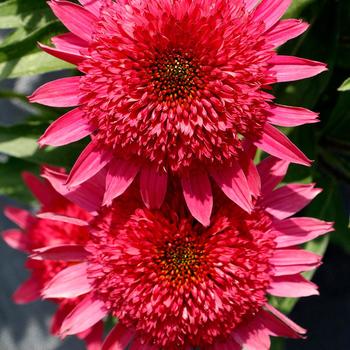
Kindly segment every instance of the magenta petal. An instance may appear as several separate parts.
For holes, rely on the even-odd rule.
[[[260,0],[244,0],[245,5],[247,12],[249,12],[254,9],[255,5],[256,6],[259,1]]]
[[[247,179],[243,171],[238,163],[234,163],[230,168],[210,169],[210,173],[217,184],[226,195],[229,198],[235,203],[243,209],[249,213],[252,211],[251,192]]]
[[[41,294],[44,299],[59,298],[74,298],[90,292],[92,288],[87,277],[87,263],[80,263],[68,267],[58,273],[51,281],[47,283]]]
[[[268,121],[272,124],[288,127],[293,127],[306,124],[315,123],[319,122],[318,118],[318,114],[306,109],[298,107],[285,106],[279,105],[273,105],[270,110],[271,114],[268,118]]]
[[[269,195],[278,184],[282,181],[286,174],[289,166],[289,162],[270,156],[263,160],[257,165],[257,169],[260,175],[261,182],[262,186],[262,191],[265,195]]]
[[[40,298],[40,287],[36,279],[32,278],[29,278],[28,280],[21,285],[20,286],[14,293],[12,297],[13,301],[17,304],[24,304],[32,302]]]
[[[283,159],[290,162],[303,165],[310,166],[311,161],[282,133],[271,125],[266,123],[264,127],[264,131],[260,139],[254,142],[257,147],[270,154],[278,158]]]
[[[49,46],[38,43],[38,46],[44,51],[52,56],[56,57],[67,62],[75,65],[79,65],[85,58],[84,54],[69,51],[61,49],[57,49]]]
[[[33,103],[38,103],[49,106],[54,107],[67,107],[76,106],[80,104],[79,92],[78,94],[79,88],[80,76],[64,78],[62,78],[45,84],[40,87],[29,97],[29,101]]]
[[[210,181],[207,174],[203,172],[195,172],[182,177],[181,180],[183,191],[184,197],[187,204],[189,210],[195,219],[197,219],[202,225],[207,226],[210,224],[210,218],[212,210],[213,204],[213,198]]]
[[[28,247],[28,241],[26,236],[22,231],[14,229],[10,229],[2,232],[2,237],[3,239],[11,248],[16,249],[22,251],[27,251]]]
[[[268,196],[265,197],[262,201],[264,206],[266,206],[266,211],[275,217],[279,219],[283,219],[288,217],[296,213],[302,209],[314,199],[321,191],[320,189],[314,188],[314,184],[290,184],[279,188],[274,191]]]
[[[40,138],[39,141],[40,146],[47,145],[56,146],[60,146],[68,144],[79,140],[93,133],[93,131],[96,129],[89,124],[87,119],[84,117],[84,113],[81,109],[77,108],[70,111],[62,116],[51,124]]]
[[[60,329],[62,325],[62,323],[67,315],[71,312],[74,305],[73,303],[66,303],[64,302],[59,304],[57,309],[54,315],[53,316],[51,324],[51,328],[50,330],[52,335],[59,336]]]
[[[87,48],[89,44],[85,41],[75,35],[71,33],[66,33],[53,37],[51,40],[57,49],[64,51],[75,53],[79,55],[82,51]]]
[[[132,160],[129,160],[117,158],[113,158],[109,163],[106,179],[106,189],[103,200],[103,205],[109,205],[112,203],[113,199],[123,194],[131,184],[134,180],[138,172],[140,167],[138,163]]]
[[[271,27],[281,18],[288,8],[292,0],[262,0],[255,10],[254,15],[254,20],[258,21],[260,20],[264,22],[267,30]]]
[[[31,259],[38,260],[44,260],[65,261],[80,261],[85,260],[88,255],[88,253],[83,246],[79,245],[69,244],[61,245],[51,246],[35,249],[30,257]]]
[[[101,320],[89,329],[81,334],[78,334],[78,337],[84,341],[86,345],[86,349],[89,350],[101,350],[102,345],[102,341],[104,330],[104,324]]]
[[[273,73],[278,82],[286,82],[299,80],[312,77],[318,74],[327,70],[326,65],[320,62],[310,60],[306,59],[288,56],[277,55],[270,59],[269,64],[271,65],[270,72]]]
[[[63,215],[58,214],[50,212],[44,212],[36,215],[38,218],[43,219],[61,222],[71,224],[78,226],[87,226],[88,224],[88,222],[84,220],[79,219],[74,217],[70,217]]]
[[[304,217],[297,217],[281,221],[274,221],[272,230],[278,234],[275,240],[278,248],[293,246],[307,242],[320,236],[328,232],[333,231],[333,222],[327,222],[312,218]]]
[[[84,7],[86,9],[93,14],[97,16],[99,16],[100,12],[100,7],[101,9],[102,4],[101,0],[79,0],[79,1]]]
[[[92,295],[88,294],[72,311],[64,320],[60,331],[62,335],[67,335],[76,334],[84,331],[93,326],[107,315],[107,311],[102,301],[95,299],[93,299]]]
[[[98,20],[96,16],[82,7],[73,3],[66,1],[51,1],[48,3],[54,13],[71,32],[84,40],[89,41],[91,40],[95,26]]]
[[[122,350],[126,349],[131,340],[134,335],[134,331],[124,326],[120,323],[119,322],[112,330],[108,335],[106,338],[101,350]]]
[[[261,192],[261,179],[258,171],[252,159],[248,159],[248,165],[245,172],[246,177],[248,185],[250,189],[251,194],[255,197],[259,196]]]
[[[267,38],[268,43],[276,47],[280,46],[289,40],[294,38],[300,35],[306,31],[309,26],[308,24],[300,20],[294,19],[286,19],[279,22],[265,34]]]
[[[273,277],[270,285],[267,291],[270,294],[274,296],[285,297],[291,297],[295,298],[309,296],[314,295],[318,295],[317,285],[307,280],[299,274],[295,274],[297,275],[279,276]]]
[[[26,210],[14,207],[7,206],[4,210],[4,214],[8,219],[17,224],[20,228],[25,229],[32,224],[33,224],[34,220],[35,220],[31,214],[31,213]]]
[[[168,177],[167,173],[163,171],[159,171],[156,166],[152,165],[147,165],[142,168],[140,176],[140,186],[141,196],[147,208],[154,208],[158,209],[162,204],[164,200],[166,194]]]
[[[83,183],[91,178],[95,175],[107,165],[111,160],[113,156],[112,152],[105,150],[99,147],[93,140],[82,152],[73,167],[70,173],[68,178],[67,183],[70,187],[74,187]]]

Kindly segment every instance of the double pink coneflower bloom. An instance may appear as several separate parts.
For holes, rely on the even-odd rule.
[[[332,230],[332,224],[311,218],[291,217],[309,203],[320,191],[312,185],[291,184],[276,188],[286,173],[289,163],[309,165],[311,161],[273,125],[290,127],[317,122],[317,114],[302,108],[276,105],[269,91],[274,83],[291,81],[311,77],[327,69],[322,63],[294,57],[277,55],[275,48],[306,31],[308,25],[295,19],[280,20],[291,0],[149,0],[80,0],[82,6],[65,1],[49,1],[53,11],[71,32],[52,38],[55,47],[40,45],[45,51],[76,66],[82,75],[57,80],[46,84],[32,94],[30,101],[57,107],[78,106],[54,122],[40,139],[40,145],[62,146],[89,136],[91,140],[74,165],[69,175],[55,169],[45,168],[43,175],[51,184],[26,176],[29,185],[43,205],[37,218],[17,209],[7,209],[6,214],[23,229],[4,232],[5,241],[13,247],[29,252],[28,265],[33,275],[15,294],[15,301],[26,302],[41,296],[59,304],[52,332],[61,336],[75,334],[85,339],[89,350],[132,350],[189,349],[199,347],[203,350],[239,349],[266,350],[270,348],[270,336],[302,337],[306,332],[269,304],[268,296],[297,297],[317,294],[317,287],[300,274],[320,265],[321,257],[298,246]],[[110,315],[119,322],[102,341],[102,321]],[[256,166],[252,163],[256,147],[272,155]]]

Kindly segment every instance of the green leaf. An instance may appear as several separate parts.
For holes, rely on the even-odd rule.
[[[347,79],[343,82],[343,83],[338,89],[338,91],[342,91],[341,92],[345,91],[349,91],[350,89],[350,78],[349,78]]]

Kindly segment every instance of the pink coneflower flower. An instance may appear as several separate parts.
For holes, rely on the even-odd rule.
[[[215,182],[228,197],[249,213],[252,209],[257,181],[253,167],[248,172],[242,170],[245,157],[241,140],[247,140],[269,153],[287,161],[308,165],[310,160],[272,125],[292,126],[317,122],[317,114],[305,109],[274,104],[272,95],[267,92],[273,83],[297,80],[313,76],[325,70],[325,64],[300,58],[277,55],[275,48],[306,31],[307,24],[294,19],[280,20],[292,0],[236,0],[152,0],[148,1],[124,0],[80,0],[83,7],[66,1],[49,1],[53,11],[71,32],[52,38],[55,48],[41,45],[42,49],[53,55],[76,65],[83,75],[60,79],[42,86],[29,98],[33,102],[60,107],[79,106],[53,123],[39,141],[40,145],[60,146],[91,135],[93,139],[80,156],[72,170],[68,182],[73,187],[84,182],[103,168],[108,167],[104,204],[110,204],[113,199],[123,193],[139,173],[141,194],[147,208],[159,208],[166,194],[168,175],[175,175],[181,179],[183,193],[192,215],[204,225],[209,225],[213,202],[211,181]]]
[[[23,173],[23,178],[27,185],[40,203],[40,209],[37,217],[26,210],[14,207],[6,207],[5,214],[8,218],[18,225],[20,229],[10,229],[3,232],[2,236],[5,242],[13,248],[32,255],[34,251],[40,251],[43,255],[46,248],[59,245],[83,244],[87,243],[89,236],[86,226],[82,225],[86,220],[90,220],[92,216],[87,210],[95,209],[87,200],[91,199],[83,192],[70,192],[69,197],[81,205],[75,204],[62,196],[46,181],[41,181],[30,173]],[[14,292],[13,299],[18,304],[28,303],[40,298],[42,291],[48,282],[58,273],[73,264],[69,261],[59,261],[54,258],[50,260],[36,260],[29,257],[26,264],[32,275]],[[53,318],[51,329],[52,334],[58,335],[63,320],[76,306],[80,302],[79,298],[70,300],[53,298],[53,301],[58,304],[58,308]],[[85,340],[88,350],[100,350],[103,326],[101,321],[92,327],[79,334],[80,338]],[[86,191],[94,194],[94,202],[97,206],[100,198],[95,194],[99,187],[103,187],[103,179],[99,176],[94,178],[94,183],[86,182],[84,186]],[[56,177],[64,176],[64,174],[57,172]],[[82,206],[88,208],[83,210]]]
[[[251,213],[246,212],[222,195],[221,191],[214,191],[216,199],[210,226],[205,227],[196,222],[186,208],[178,190],[168,195],[161,208],[151,210],[144,207],[133,189],[113,201],[112,207],[104,207],[90,223],[91,240],[86,245],[57,246],[46,249],[44,257],[38,252],[37,257],[49,258],[52,254],[58,259],[60,253],[66,261],[68,255],[76,262],[80,262],[61,271],[46,286],[43,292],[45,298],[83,299],[63,321],[60,331],[62,336],[81,332],[110,315],[119,319],[118,324],[110,331],[101,350],[129,349],[134,350],[146,349],[153,350],[164,349],[175,350],[199,347],[206,350],[231,349],[269,349],[271,336],[301,337],[306,332],[269,304],[268,295],[283,297],[299,297],[317,294],[317,286],[302,277],[301,272],[313,269],[320,264],[321,257],[297,246],[332,230],[332,224],[307,217],[290,218],[321,191],[312,185],[289,184],[275,189],[286,171],[286,162],[272,157],[261,163],[258,169],[262,180],[262,195],[255,204]],[[46,173],[46,177],[57,183],[55,174]]]

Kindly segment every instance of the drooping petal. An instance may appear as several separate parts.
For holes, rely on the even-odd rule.
[[[274,296],[285,297],[291,297],[295,298],[308,296],[315,295],[319,294],[317,286],[313,283],[307,280],[299,274],[295,274],[297,275],[279,276],[273,277],[270,286],[268,287],[267,292]]]
[[[310,167],[311,161],[282,133],[271,125],[266,123],[264,127],[264,131],[262,134],[260,139],[254,142],[255,145],[266,152],[276,157],[293,163],[305,165]]]
[[[158,209],[162,204],[164,200],[166,194],[167,188],[167,183],[168,177],[167,173],[163,171],[159,171],[154,165],[147,165],[142,167],[140,178],[140,186],[141,196],[145,205],[149,208],[154,208]]]
[[[51,328],[51,334],[56,335],[54,336],[59,336],[62,323],[66,317],[72,310],[74,307],[74,303],[64,302],[63,303],[59,303],[58,307],[52,319]]]
[[[84,331],[93,326],[107,315],[107,311],[102,301],[95,299],[89,294],[72,310],[72,311],[64,320],[60,331],[61,335],[65,335],[76,334]]]
[[[80,339],[84,340],[86,347],[87,350],[101,350],[102,344],[102,339],[104,331],[104,324],[101,320],[89,329],[77,335]]]
[[[86,41],[71,33],[66,33],[53,37],[51,40],[57,49],[64,51],[71,52],[77,54],[81,54],[82,51],[86,50],[89,44]]]
[[[282,45],[289,40],[299,36],[306,31],[309,26],[308,24],[300,20],[294,19],[286,19],[279,22],[266,33],[268,43],[277,47]]]
[[[79,1],[84,7],[86,9],[92,13],[97,16],[99,16],[100,12],[100,9],[102,5],[102,2],[99,0],[79,0]]]
[[[83,246],[74,244],[67,244],[63,245],[50,246],[36,249],[35,249],[29,258],[36,260],[40,260],[69,261],[71,262],[76,261],[83,261],[88,256],[88,252],[84,248]]]
[[[307,109],[296,107],[277,105],[272,105],[270,110],[271,114],[268,118],[268,121],[272,124],[288,127],[293,127],[306,124],[315,123],[319,122],[318,118],[318,114]]]
[[[41,294],[44,299],[59,298],[74,298],[90,292],[92,288],[87,277],[87,263],[80,263],[68,267],[58,273],[51,281],[47,283]]]
[[[31,225],[34,221],[34,219],[32,215],[29,211],[19,208],[7,206],[4,210],[4,214],[8,219],[17,224],[20,228],[25,229]]]
[[[95,129],[91,124],[90,125],[85,117],[84,119],[84,113],[81,109],[77,108],[70,111],[62,116],[56,120],[49,126],[45,132],[40,138],[38,142],[40,146],[47,145],[56,146],[60,146],[68,144],[79,140],[93,133]]]
[[[114,158],[110,161],[109,165],[106,178],[106,189],[103,200],[103,205],[110,205],[113,199],[123,194],[131,184],[134,180],[139,170],[140,166],[136,161],[123,159],[119,158]]]
[[[54,81],[46,83],[40,87],[29,97],[29,101],[53,107],[70,107],[79,105],[80,101],[79,94],[79,85],[80,77],[76,76],[77,77],[71,77],[58,79]]]
[[[55,48],[39,43],[38,42],[38,46],[44,51],[52,56],[77,66],[86,58],[83,54]]]
[[[314,184],[290,184],[277,189],[263,199],[263,202],[266,207],[266,211],[275,217],[279,219],[283,219],[288,217],[298,212],[302,209],[314,199],[321,191],[322,189],[314,188]]]
[[[277,233],[276,242],[278,248],[294,246],[300,244],[307,242],[320,236],[326,233],[334,230],[332,222],[327,222],[312,218],[306,217],[296,217],[281,221],[274,221],[272,230]]]
[[[273,73],[278,83],[279,82],[286,82],[299,80],[312,77],[318,74],[327,70],[326,65],[320,62],[310,60],[291,56],[277,55],[271,58],[269,62],[271,66],[270,72]]]
[[[37,218],[55,221],[72,224],[78,226],[87,226],[88,224],[88,222],[84,220],[73,217],[69,217],[67,216],[54,213],[50,212],[44,212],[42,213],[37,214]]]
[[[74,187],[79,185],[90,179],[106,166],[109,163],[113,156],[111,152],[98,146],[94,141],[91,141],[88,146],[84,149],[75,163],[70,173],[68,178],[67,183],[69,187]]]
[[[211,169],[210,172],[211,175],[214,179],[217,184],[226,195],[230,199],[243,209],[249,213],[250,213],[252,209],[251,194],[250,188],[248,184],[247,179],[243,171],[238,163],[234,163],[230,168],[216,169]]]
[[[32,302],[40,298],[40,286],[38,283],[37,279],[33,278],[29,278],[28,280],[21,285],[20,286],[14,293],[12,297],[13,301],[17,304],[24,304]]]
[[[108,335],[103,345],[101,350],[123,350],[127,347],[131,340],[135,332],[129,328],[126,327],[120,323],[119,322],[112,330]]]
[[[196,219],[205,226],[208,226],[210,223],[210,218],[212,210],[213,204],[213,198],[210,181],[207,174],[203,172],[197,172],[195,173],[187,174],[186,176],[182,176],[181,181],[185,200],[190,211],[194,218]]]
[[[251,144],[251,145],[250,149],[244,150],[245,154],[247,151],[248,155],[248,156],[244,157],[239,161],[242,165],[243,170],[252,196],[256,197],[260,196],[261,188],[261,181],[259,173],[256,166],[255,165],[253,159],[256,152],[256,147]],[[252,152],[252,154],[251,155],[248,153]]]
[[[54,13],[71,32],[84,40],[88,42],[91,40],[95,26],[98,20],[98,18],[90,12],[83,8],[83,7],[67,1],[57,1],[55,0],[48,3]]]
[[[27,251],[28,249],[28,240],[26,236],[22,231],[14,229],[10,229],[2,232],[2,237],[3,239],[11,248],[23,251]]]

